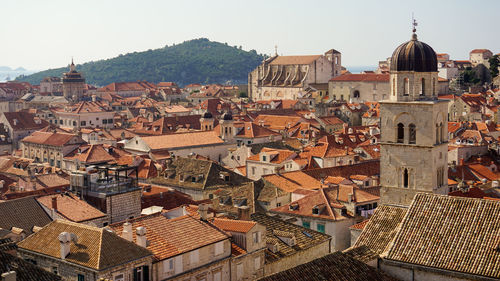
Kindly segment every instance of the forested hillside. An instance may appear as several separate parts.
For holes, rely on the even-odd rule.
[[[229,81],[236,84],[246,83],[248,74],[264,59],[264,55],[258,54],[255,50],[245,51],[238,47],[233,47],[223,43],[209,41],[208,39],[202,38],[184,42],[180,44],[166,47],[159,49],[130,53],[110,59],[86,63],[76,66],[76,70],[84,73],[87,83],[102,86],[115,82],[145,80],[156,83],[162,81],[173,81],[182,86],[191,83],[224,83]],[[20,76],[15,80],[27,81],[33,84],[39,84],[44,77],[53,76],[61,77],[62,73],[68,71],[67,67],[47,70],[24,76]]]

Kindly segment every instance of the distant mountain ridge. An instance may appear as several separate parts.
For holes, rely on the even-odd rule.
[[[109,59],[86,63],[76,66],[77,71],[84,73],[87,83],[102,86],[115,82],[137,81],[144,80],[155,83],[163,81],[173,81],[182,86],[191,83],[223,83],[230,82],[237,84],[247,82],[248,73],[260,64],[265,57],[254,50],[246,51],[238,47],[229,46],[225,43],[213,42],[205,38],[201,38],[158,49],[130,53]],[[16,80],[29,82],[38,85],[43,78],[51,76],[61,77],[63,73],[68,71],[67,66],[55,69],[51,69],[24,76],[18,76]]]

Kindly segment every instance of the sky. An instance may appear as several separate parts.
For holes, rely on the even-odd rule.
[[[369,0],[365,1],[265,0],[199,0],[195,1],[189,0],[135,0],[71,0],[12,0],[1,2],[2,12],[0,28],[0,66],[19,67],[34,70],[40,70],[68,65],[73,56],[76,64],[115,57],[120,54],[158,48],[201,37],[265,54],[274,54],[275,45],[280,55],[296,55],[321,54],[332,48],[342,52],[342,64],[346,66],[373,66],[390,56],[398,45],[410,39],[412,12],[418,23],[417,29],[418,39],[432,46],[437,53],[449,53],[452,59],[468,59],[469,52],[476,48],[485,48],[500,54],[500,43],[498,13],[500,9],[500,0],[457,0],[409,1]]]

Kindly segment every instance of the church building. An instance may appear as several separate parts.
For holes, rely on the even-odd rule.
[[[436,54],[430,46],[418,40],[414,28],[411,40],[400,45],[393,53],[390,66],[390,92],[387,99],[380,102],[381,125],[381,203],[408,206],[417,192],[422,192],[441,194],[447,194],[447,148],[448,144],[447,115],[447,101],[437,99],[438,91],[438,75]]]
[[[280,99],[296,99],[304,97],[311,88],[320,87],[328,88],[328,81],[333,77],[339,76],[342,70],[341,61],[341,53],[332,48],[323,55],[285,56],[280,56],[276,55],[263,61],[256,69],[249,73],[248,82],[248,89],[249,97],[254,101]]]
[[[70,67],[70,71],[63,74],[62,82],[63,94],[66,99],[74,102],[78,102],[83,95],[85,90],[85,80],[81,73],[80,73],[75,70],[75,66],[72,59]]]

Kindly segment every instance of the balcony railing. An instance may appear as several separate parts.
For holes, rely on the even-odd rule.
[[[130,190],[138,188],[138,184],[136,178],[128,178],[122,177],[117,180],[115,178],[108,180],[104,179],[102,180],[100,179],[95,182],[91,182],[89,185],[88,191],[108,194],[125,192]]]

